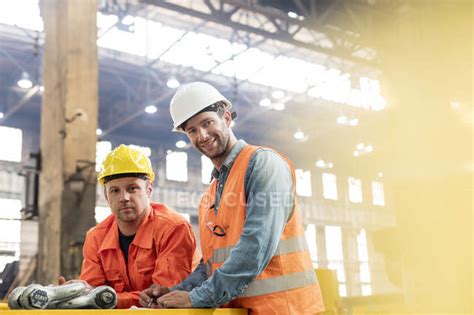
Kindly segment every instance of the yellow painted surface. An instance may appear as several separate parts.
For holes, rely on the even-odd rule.
[[[113,310],[7,310],[0,308],[2,314],[15,315],[60,315],[116,315],[128,313],[150,314],[165,315],[247,315],[247,310],[243,309],[160,309],[155,310],[149,309],[137,309],[129,310],[125,309]],[[2,303],[1,305],[7,305]]]

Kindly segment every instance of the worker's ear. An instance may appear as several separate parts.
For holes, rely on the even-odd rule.
[[[147,195],[150,199],[153,191],[153,183],[149,180],[146,181],[147,188],[146,186]]]
[[[223,114],[222,118],[224,121],[227,127],[231,127],[230,126],[232,119],[230,111],[228,111],[226,110]]]

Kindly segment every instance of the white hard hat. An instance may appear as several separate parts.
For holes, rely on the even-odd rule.
[[[229,110],[232,106],[231,102],[224,97],[217,89],[208,83],[200,82],[193,82],[180,86],[171,100],[170,105],[170,111],[173,121],[173,127],[172,131],[179,132],[183,132],[180,127],[183,123],[207,107],[217,102],[221,101],[226,104],[225,110]]]

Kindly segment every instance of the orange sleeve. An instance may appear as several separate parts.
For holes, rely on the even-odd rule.
[[[106,281],[106,277],[99,258],[98,253],[98,248],[94,241],[92,233],[88,232],[84,243],[83,250],[83,259],[80,277],[80,279],[87,281],[91,285],[95,287],[100,285],[104,285]]]
[[[196,249],[196,242],[194,234],[191,227],[187,222],[183,222],[172,227],[167,231],[165,233],[156,246],[159,250],[155,264],[155,268],[152,279],[154,284],[158,284],[170,287],[179,283],[187,277],[192,271],[193,259]]]
[[[118,302],[116,308],[118,309],[122,309],[129,308],[134,305],[139,307],[139,301],[140,291],[133,291],[129,292],[125,292],[117,293]]]

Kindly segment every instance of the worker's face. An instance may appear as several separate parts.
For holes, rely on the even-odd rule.
[[[230,127],[231,117],[230,112],[226,111],[221,118],[216,112],[204,112],[193,117],[188,122],[187,120],[185,131],[192,145],[203,154],[211,159],[216,159],[221,157],[226,151],[230,137]]]
[[[153,188],[149,180],[145,180],[134,177],[122,177],[124,178],[113,179],[105,184],[105,196],[112,211],[118,220],[124,223],[131,223],[137,220],[139,220],[147,213],[150,206],[150,198]]]

